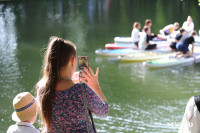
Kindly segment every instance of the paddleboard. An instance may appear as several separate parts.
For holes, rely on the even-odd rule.
[[[200,62],[200,54],[196,54],[194,55],[195,57],[177,58],[173,56],[171,56],[167,58],[158,59],[150,61],[147,61],[143,63],[144,66],[152,68],[161,68],[174,66],[181,65],[187,65],[191,64],[198,63]]]
[[[130,37],[115,37],[114,40],[115,43],[120,44],[128,43],[129,45],[129,43],[134,44],[133,39]],[[165,42],[167,41],[161,40],[155,37],[152,41],[155,42]]]
[[[194,47],[194,53],[200,53],[200,46],[196,45]],[[192,45],[188,45],[190,46],[188,47],[191,52],[192,49]]]
[[[120,56],[117,58],[121,61],[126,62],[142,62],[144,61],[158,59],[168,57],[173,55],[175,53],[171,53],[167,52],[169,53],[164,53],[149,51],[145,52],[137,53],[130,54],[126,56]]]
[[[108,49],[126,49],[127,48],[138,49],[136,45],[131,43],[130,44],[126,43],[120,44],[122,43],[118,44],[120,43],[107,43],[109,44],[105,44],[105,48]],[[149,42],[153,44],[156,43],[157,44],[157,48],[164,48],[169,47],[170,43],[165,41],[159,42],[160,41],[156,42],[153,41]]]
[[[134,44],[127,44],[119,45],[115,43],[109,43],[105,45],[105,48],[108,49],[125,49],[129,48],[138,49],[136,45]]]
[[[115,57],[119,56],[126,55],[133,53],[140,52],[140,50],[128,49],[118,49],[114,50],[104,49],[99,49],[94,52],[98,55],[105,56],[114,56],[112,57],[116,56]]]
[[[195,42],[200,43],[200,36],[196,36],[195,37],[194,36]]]

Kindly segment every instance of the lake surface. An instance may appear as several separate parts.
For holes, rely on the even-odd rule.
[[[146,18],[150,18],[153,23],[152,28],[152,32],[156,33],[166,25],[173,23],[177,21],[181,25],[186,19],[188,15],[192,16],[195,26],[195,30],[199,31],[200,25],[200,15],[199,17],[200,8],[197,0],[166,0],[85,0],[38,0],[20,1],[14,1],[0,2],[0,102],[0,132],[6,132],[8,126],[15,123],[11,119],[11,115],[13,111],[12,102],[13,98],[19,93],[23,91],[31,91],[34,95],[34,85],[39,80],[44,50],[50,36],[58,36],[70,40],[76,44],[78,49],[78,55],[84,55],[89,56],[90,66],[94,69],[99,66],[100,70],[99,78],[102,89],[110,105],[110,109],[109,116],[104,118],[95,116],[95,120],[98,132],[139,133],[149,132],[170,133],[178,131],[178,124],[182,119],[187,101],[192,96],[200,94],[200,64],[174,67],[162,69],[150,69],[143,67],[142,63],[124,63],[108,58],[96,56],[94,52],[96,49],[103,48],[106,43],[112,43],[115,36],[131,36],[133,21],[139,21],[143,26]],[[168,123],[173,123],[177,125],[171,126]]]

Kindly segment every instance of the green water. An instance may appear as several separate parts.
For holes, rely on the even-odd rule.
[[[181,121],[184,111],[187,102],[191,96],[200,94],[200,65],[179,66],[170,68],[160,69],[150,69],[143,67],[142,63],[131,63],[125,64],[115,61],[111,58],[104,58],[95,55],[94,51],[99,48],[103,48],[106,43],[113,42],[114,37],[119,36],[130,36],[133,22],[138,20],[143,25],[146,18],[153,19],[152,32],[158,33],[158,31],[166,25],[178,21],[181,25],[185,21],[188,15],[191,15],[195,24],[195,30],[199,31],[200,25],[200,15],[199,17],[200,8],[197,0],[147,0],[68,0],[24,0],[20,1],[16,1],[0,2],[0,132],[6,132],[8,126],[15,123],[11,119],[11,115],[13,111],[12,105],[12,101],[16,94],[23,91],[29,91],[33,93],[34,85],[39,79],[42,62],[43,49],[48,42],[49,37],[53,35],[68,39],[75,43],[78,49],[78,55],[87,55],[90,59],[90,66],[93,68],[100,67],[100,73],[99,78],[102,89],[109,102],[110,106],[109,116],[104,118],[95,116],[95,120],[98,132],[110,132],[114,133],[135,132],[139,133],[148,132],[156,132],[169,133],[178,131],[178,126],[168,126],[169,122],[177,123]]]

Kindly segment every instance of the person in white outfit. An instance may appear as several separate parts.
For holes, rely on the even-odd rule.
[[[147,26],[144,26],[143,31],[141,34],[139,42],[139,49],[145,50],[149,50],[156,49],[157,44],[156,46],[156,44],[152,44],[149,42],[151,37],[148,35],[149,29]]]
[[[13,103],[14,110],[15,110],[12,115],[12,120],[17,122],[15,123],[17,124],[12,125],[8,128],[7,133],[40,133],[40,131],[36,129],[33,125],[37,117],[37,116],[39,109],[38,103],[36,99],[28,92],[24,92],[20,93],[14,98]]]
[[[199,127],[200,119],[200,95],[198,96],[194,96],[190,98],[186,106],[185,112],[180,126],[179,131],[178,133],[200,133],[200,125]]]
[[[185,31],[189,33],[193,31],[194,29],[194,24],[191,16],[188,16],[187,21],[184,22],[182,26],[183,29],[185,29]]]
[[[138,43],[140,38],[140,34],[139,36],[140,31],[139,31],[141,27],[141,24],[138,22],[134,22],[133,27],[133,28],[131,36],[135,45],[138,47]]]
[[[162,29],[160,31],[161,34],[164,35],[169,35],[174,34],[175,30],[177,30],[179,27],[179,23],[177,22],[173,23],[175,24],[170,24],[166,26]]]

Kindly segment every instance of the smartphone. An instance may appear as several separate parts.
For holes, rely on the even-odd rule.
[[[78,59],[78,65],[79,73],[79,77],[85,77],[83,75],[84,67],[88,68],[89,66],[89,61],[88,56],[79,56]]]

